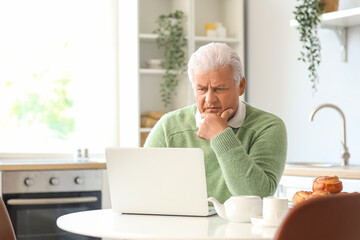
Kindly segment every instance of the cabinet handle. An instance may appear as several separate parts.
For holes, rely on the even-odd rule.
[[[80,197],[60,198],[47,198],[27,199],[11,199],[7,200],[7,204],[10,205],[45,205],[64,204],[83,203],[94,202],[98,201],[98,198],[94,196],[90,196],[92,197]]]

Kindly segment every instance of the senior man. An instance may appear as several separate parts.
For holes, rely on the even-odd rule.
[[[217,43],[210,43],[198,49],[191,57],[188,64],[188,74],[194,90],[196,104],[169,113],[163,116],[153,129],[146,141],[145,147],[167,147],[200,148],[204,151],[208,196],[212,196],[223,202],[231,196],[242,195],[257,195],[261,197],[273,195],[283,172],[286,159],[287,143],[286,129],[282,120],[274,115],[255,108],[247,103],[240,101],[239,97],[244,94],[246,83],[240,58],[234,50],[225,44]]]

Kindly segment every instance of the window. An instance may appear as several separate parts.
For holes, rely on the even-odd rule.
[[[0,147],[0,153],[72,153],[78,148],[89,148],[91,153],[103,153],[105,147],[116,144],[117,125],[116,70],[116,9],[113,0],[13,0],[0,2]]]

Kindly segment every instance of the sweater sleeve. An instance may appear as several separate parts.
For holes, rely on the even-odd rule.
[[[247,153],[242,144],[230,127],[225,130],[210,141],[211,147],[216,155],[224,177],[227,186],[232,195],[257,195],[263,197],[269,196],[274,194],[279,181],[283,172],[286,159],[287,141],[287,137],[285,125],[279,120],[266,128],[259,134],[253,142],[248,153]]]

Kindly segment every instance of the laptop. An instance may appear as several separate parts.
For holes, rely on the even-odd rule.
[[[122,213],[141,214],[177,215],[188,216],[210,216],[216,213],[214,209],[208,207],[204,157],[202,149],[196,148],[107,148],[105,151],[111,202],[113,211]]]

